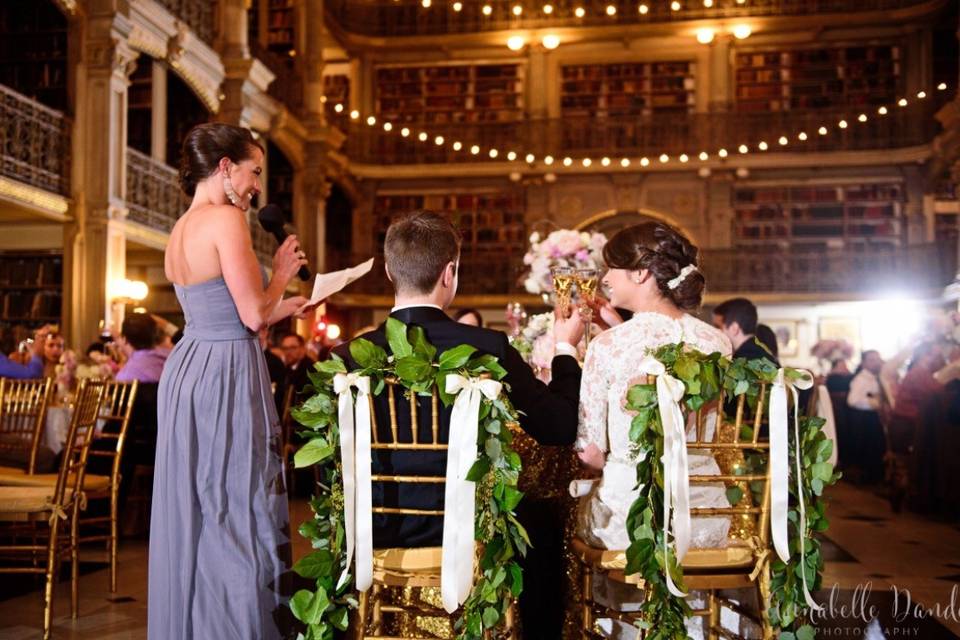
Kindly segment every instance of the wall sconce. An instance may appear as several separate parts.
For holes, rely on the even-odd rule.
[[[517,35],[512,37],[508,38],[507,43],[508,48],[513,51],[519,51],[525,46],[526,42],[525,37]]]
[[[752,30],[750,26],[745,24],[740,24],[733,27],[732,32],[735,38],[742,40],[748,38],[752,34]]]
[[[111,301],[124,304],[128,303],[139,302],[146,298],[149,292],[147,284],[141,281],[134,281],[126,279],[118,279],[111,282],[110,293]]]
[[[713,41],[715,35],[715,31],[710,28],[702,28],[697,30],[696,35],[697,41],[702,44],[708,44]]]
[[[552,34],[544,35],[541,42],[545,49],[551,50],[555,49],[559,46],[560,42],[559,36]]]

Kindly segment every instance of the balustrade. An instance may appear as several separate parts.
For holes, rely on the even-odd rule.
[[[70,125],[63,113],[49,108],[4,86],[0,86],[0,174],[49,192],[65,195],[69,194]]]

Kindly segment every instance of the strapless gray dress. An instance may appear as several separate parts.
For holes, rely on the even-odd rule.
[[[279,421],[271,392],[265,359],[256,335],[245,327],[222,277],[189,286],[174,286],[186,319],[185,335],[166,360],[158,391],[158,431],[149,547],[148,640],[262,640],[288,637],[289,611],[286,606],[290,551],[288,506],[280,448]]]

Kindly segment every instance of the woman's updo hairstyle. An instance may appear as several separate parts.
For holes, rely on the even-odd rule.
[[[263,146],[255,140],[249,129],[222,123],[203,123],[192,128],[187,134],[182,145],[179,175],[180,185],[185,194],[193,198],[198,183],[213,175],[217,170],[220,159],[226,157],[236,164],[253,156],[253,147],[264,151]]]
[[[608,267],[631,271],[648,270],[656,282],[660,293],[682,310],[693,311],[700,307],[705,286],[705,280],[699,269],[698,258],[699,250],[676,229],[667,224],[659,222],[648,222],[626,228],[615,234],[604,246],[603,257]],[[685,275],[680,276],[684,268],[690,266],[696,270],[688,269]],[[672,279],[676,283],[674,287],[669,286]]]

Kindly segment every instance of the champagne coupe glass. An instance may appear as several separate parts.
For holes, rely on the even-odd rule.
[[[568,312],[572,293],[572,289],[575,281],[575,269],[568,267],[556,267],[552,271],[554,289],[561,314],[565,318]]]
[[[591,326],[593,314],[593,304],[596,298],[596,293],[599,281],[598,269],[586,268],[576,270],[576,282],[580,297],[580,312],[583,317],[586,327],[584,338],[586,347],[590,346],[589,345],[591,334]]]

